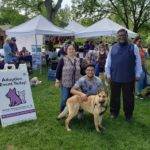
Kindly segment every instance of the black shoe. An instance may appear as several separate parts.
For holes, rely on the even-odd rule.
[[[132,117],[126,117],[126,121],[129,123],[133,122],[132,121]]]

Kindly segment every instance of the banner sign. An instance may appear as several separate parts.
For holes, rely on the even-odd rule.
[[[29,79],[27,69],[25,64],[23,64],[19,66],[19,69],[6,69],[0,70],[0,113],[1,123],[3,127],[21,122],[23,121],[36,119],[36,112],[33,101],[32,96],[32,94]]]
[[[41,45],[31,45],[32,53],[41,52]]]
[[[32,53],[32,68],[36,70],[36,69],[41,68],[42,64],[42,57],[40,52],[35,52],[37,53]]]

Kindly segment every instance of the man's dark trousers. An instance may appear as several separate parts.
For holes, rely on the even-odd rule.
[[[119,113],[120,107],[120,101],[121,93],[122,91],[123,101],[123,107],[126,119],[131,119],[132,115],[133,115],[134,105],[134,91],[135,83],[134,81],[126,83],[120,83],[112,81],[111,82],[110,86],[111,90],[110,105],[110,112],[113,116],[117,117]]]

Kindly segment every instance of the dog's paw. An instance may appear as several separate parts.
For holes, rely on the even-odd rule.
[[[95,130],[99,133],[100,133],[100,130]]]
[[[98,126],[100,130],[105,130],[105,127],[100,124]]]
[[[106,131],[106,128],[102,126],[100,129],[104,131],[105,129]]]
[[[101,127],[100,130],[101,135],[102,134],[105,133],[106,129],[105,127]]]
[[[103,134],[106,132],[104,130],[100,130],[100,134],[104,135]]]
[[[66,130],[70,132],[72,130],[69,128]]]

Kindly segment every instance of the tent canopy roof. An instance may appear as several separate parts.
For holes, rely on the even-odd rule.
[[[76,33],[77,31],[81,31],[87,28],[78,23],[73,20],[74,21],[70,21],[68,25],[69,26],[67,26],[64,28],[68,30]]]
[[[90,26],[84,30],[82,31],[78,31],[80,32],[76,33],[76,37],[84,37],[86,38],[102,36],[112,36],[116,35],[118,30],[123,28],[127,30],[129,36],[131,37],[135,37],[136,35],[137,34],[133,32],[118,24],[107,18],[105,18],[101,20]]]
[[[40,15],[39,15],[28,21],[9,30],[6,30],[6,34],[12,36],[33,35],[37,34],[35,35],[46,35],[50,34],[48,35],[61,36],[72,36],[73,34],[73,32],[60,28],[56,26],[49,21],[44,17]]]

